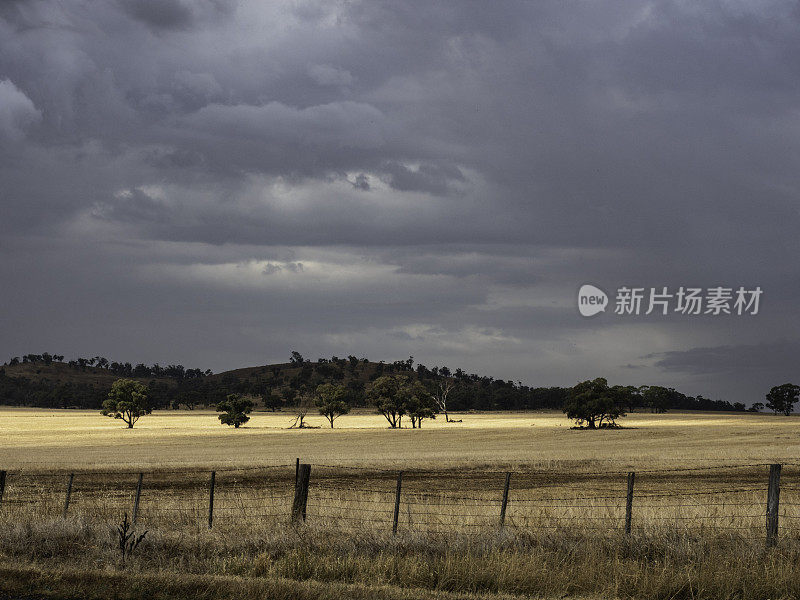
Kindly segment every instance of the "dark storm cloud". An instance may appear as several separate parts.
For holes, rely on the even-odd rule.
[[[27,96],[22,92],[9,80],[0,80],[0,139],[10,142],[17,142],[24,138],[26,128],[40,120],[41,115]]]
[[[0,5],[0,208],[6,315],[28,306],[46,326],[7,317],[2,326],[5,352],[14,355],[48,346],[63,353],[154,354],[141,360],[199,362],[217,368],[281,359],[295,346],[306,354],[362,354],[389,359],[406,355],[534,383],[561,384],[600,374],[632,383],[662,383],[710,396],[751,397],[772,378],[784,379],[790,366],[780,359],[786,333],[798,329],[798,179],[800,76],[800,11],[790,2],[694,4],[627,1],[577,4],[558,2],[304,2],[285,4],[252,2],[120,0],[116,3],[5,2]],[[576,287],[588,280],[610,291],[619,286],[761,285],[765,290],[763,311],[756,320],[579,318],[573,306]],[[756,384],[745,382],[747,368],[724,371],[725,385],[714,380],[722,364],[744,362],[750,347],[763,349]],[[200,323],[220,348],[204,351],[183,331]]]
[[[126,12],[136,19],[156,28],[173,29],[186,29],[191,25],[193,17],[189,2],[185,3],[180,0],[122,0],[121,4]]]
[[[162,30],[190,30],[200,21],[207,19],[219,19],[227,17],[234,9],[236,5],[228,0],[118,0],[125,13],[155,31]]]
[[[703,387],[714,392],[707,392],[720,397],[738,397],[747,402],[764,402],[764,396],[771,387],[797,380],[797,357],[800,350],[800,341],[783,338],[756,344],[745,344],[690,348],[685,350],[675,350],[643,357],[647,359],[655,359],[654,366],[674,377],[687,377],[696,382],[703,382]]]
[[[793,377],[797,370],[797,357],[800,350],[800,341],[777,340],[769,343],[693,348],[683,350],[652,354],[645,357],[657,359],[655,365],[665,371],[703,375],[715,375],[729,377],[735,374],[745,374],[766,373],[770,375],[776,372],[781,372],[788,378]]]
[[[390,186],[398,191],[421,191],[436,195],[445,195],[450,189],[449,183],[451,180],[464,181],[464,176],[455,165],[420,164],[418,168],[413,169],[399,163],[391,161],[382,166],[382,171],[387,174]]]

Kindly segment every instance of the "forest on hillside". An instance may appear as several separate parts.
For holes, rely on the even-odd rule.
[[[561,409],[568,396],[570,387],[536,387],[524,385],[520,382],[467,373],[461,369],[414,364],[413,358],[391,362],[374,362],[356,356],[307,359],[297,352],[292,352],[288,363],[246,368],[213,375],[212,371],[175,365],[166,366],[124,363],[109,360],[101,356],[64,361],[64,355],[45,353],[13,357],[0,368],[0,404],[33,407],[100,409],[116,377],[136,378],[147,386],[149,402],[153,409],[191,409],[214,406],[231,394],[250,395],[263,410],[278,410],[295,406],[303,396],[324,383],[337,383],[346,386],[348,404],[353,407],[368,407],[367,392],[371,383],[384,374],[403,374],[432,390],[445,381],[449,384],[448,409],[454,412],[464,411]],[[661,412],[668,410],[745,411],[745,404],[686,395],[674,389],[655,386],[640,386],[632,389],[629,411],[642,410]]]

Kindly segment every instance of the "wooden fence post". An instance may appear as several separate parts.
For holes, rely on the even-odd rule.
[[[0,505],[2,502],[4,493],[6,485],[7,470],[0,470]]]
[[[138,513],[143,481],[143,473],[139,473],[133,511],[132,518],[132,525],[136,524]]]
[[[778,530],[779,497],[780,493],[780,479],[782,464],[772,464],[770,466],[766,514],[766,543],[768,547],[772,547],[777,544]]]
[[[507,506],[510,486],[511,472],[507,472],[505,477],[505,481],[502,501],[500,517],[500,528],[504,527]]]
[[[397,479],[396,486],[395,502],[393,516],[393,535],[396,535],[398,527],[399,517],[400,503],[402,483],[403,471],[399,471]]]
[[[298,457],[296,460],[295,478],[295,482],[297,482],[298,477],[299,473],[300,462],[300,458]]]
[[[211,529],[213,522],[214,497],[215,489],[215,471],[212,471],[210,481],[209,509],[208,516],[208,528]]]
[[[627,493],[626,504],[625,527],[625,534],[629,535],[631,534],[632,514],[632,507],[634,490],[635,472],[629,472],[627,476]]]
[[[292,522],[296,523],[300,521],[305,521],[310,477],[311,465],[307,464],[300,464],[298,468],[298,474],[295,486],[295,490],[294,499],[292,507]]]
[[[67,486],[64,505],[63,512],[63,518],[66,519],[70,502],[73,485],[74,477],[74,472],[69,475],[68,485]]]

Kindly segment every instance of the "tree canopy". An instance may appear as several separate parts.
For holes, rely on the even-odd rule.
[[[766,396],[766,407],[776,413],[782,413],[787,416],[791,414],[794,408],[794,405],[800,397],[800,386],[789,383],[786,383],[781,385],[773,387]]]
[[[348,394],[347,388],[343,385],[339,384],[326,383],[317,386],[315,394],[316,398],[315,402],[320,414],[326,417],[330,424],[331,429],[334,427],[334,420],[340,416],[348,413],[350,408],[346,401]]]
[[[563,411],[569,419],[575,420],[578,426],[585,426],[591,429],[616,426],[616,419],[625,416],[624,407],[630,404],[631,398],[636,389],[630,386],[610,386],[604,377],[579,383],[570,390],[568,399],[564,406]]]
[[[413,428],[420,427],[424,418],[434,418],[437,411],[436,400],[419,380],[413,380],[405,375],[382,375],[375,380],[368,390],[367,395],[381,414],[387,419],[391,428],[402,428],[402,417],[407,415],[411,418]]]
[[[254,404],[251,400],[238,394],[228,394],[226,399],[216,404],[216,410],[223,413],[218,416],[220,423],[238,428],[243,424],[249,421],[250,417],[247,415],[252,411]]]
[[[398,391],[400,398],[401,405],[405,408],[405,412],[409,417],[412,424],[412,428],[421,427],[424,418],[435,419],[437,410],[437,405],[435,400],[431,393],[418,381],[409,381],[399,387]]]
[[[370,387],[367,393],[368,398],[373,402],[377,409],[387,420],[391,428],[396,428],[401,427],[403,414],[405,415],[406,408],[403,403],[399,393],[401,386],[405,384],[407,378],[403,376],[389,375],[382,375],[375,380]]]
[[[147,389],[142,383],[129,379],[118,379],[113,384],[107,398],[103,403],[101,414],[122,420],[126,423],[128,428],[132,428],[141,416],[153,412],[148,403]]]

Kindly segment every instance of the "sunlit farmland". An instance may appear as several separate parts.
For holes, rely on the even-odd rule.
[[[520,465],[586,465],[623,467],[790,461],[800,456],[800,417],[742,413],[633,413],[621,420],[620,430],[591,432],[570,429],[571,424],[561,413],[483,413],[451,415],[462,423],[446,423],[442,417],[425,421],[422,430],[390,430],[382,416],[365,411],[340,417],[332,431],[322,416],[311,416],[306,421],[319,429],[289,429],[294,419],[292,413],[253,413],[249,424],[237,430],[221,425],[213,411],[160,411],[141,418],[133,430],[127,430],[122,423],[90,411],[0,408],[0,465],[6,469],[87,469],[99,466],[147,468],[167,466],[209,467],[291,464],[297,456],[308,462],[334,462],[342,465],[398,468],[497,467]]]
[[[237,430],[220,425],[213,411],[161,411],[142,418],[133,430],[96,412],[0,408],[0,468],[8,471],[0,518],[0,572],[11,582],[35,581],[63,571],[86,597],[101,597],[110,587],[107,571],[148,597],[195,597],[199,585],[213,597],[331,597],[422,598],[455,593],[494,598],[504,595],[687,598],[795,597],[800,591],[800,418],[761,414],[632,413],[617,430],[578,431],[559,413],[473,413],[452,415],[463,422],[426,421],[422,429],[389,430],[382,416],[363,411],[341,417],[331,430],[322,417],[308,417],[309,429],[291,429],[292,413],[254,413],[248,425]],[[784,463],[777,544],[764,565],[767,463]],[[113,527],[136,510],[138,532],[148,531],[142,550],[121,570]],[[312,466],[305,520],[292,520],[296,457]],[[630,534],[625,533],[628,471],[636,471]],[[504,517],[501,504],[508,471],[509,493]],[[215,471],[214,511],[210,511],[211,471]],[[17,594],[32,589],[15,582]],[[140,472],[142,484],[137,507],[136,498]]]

